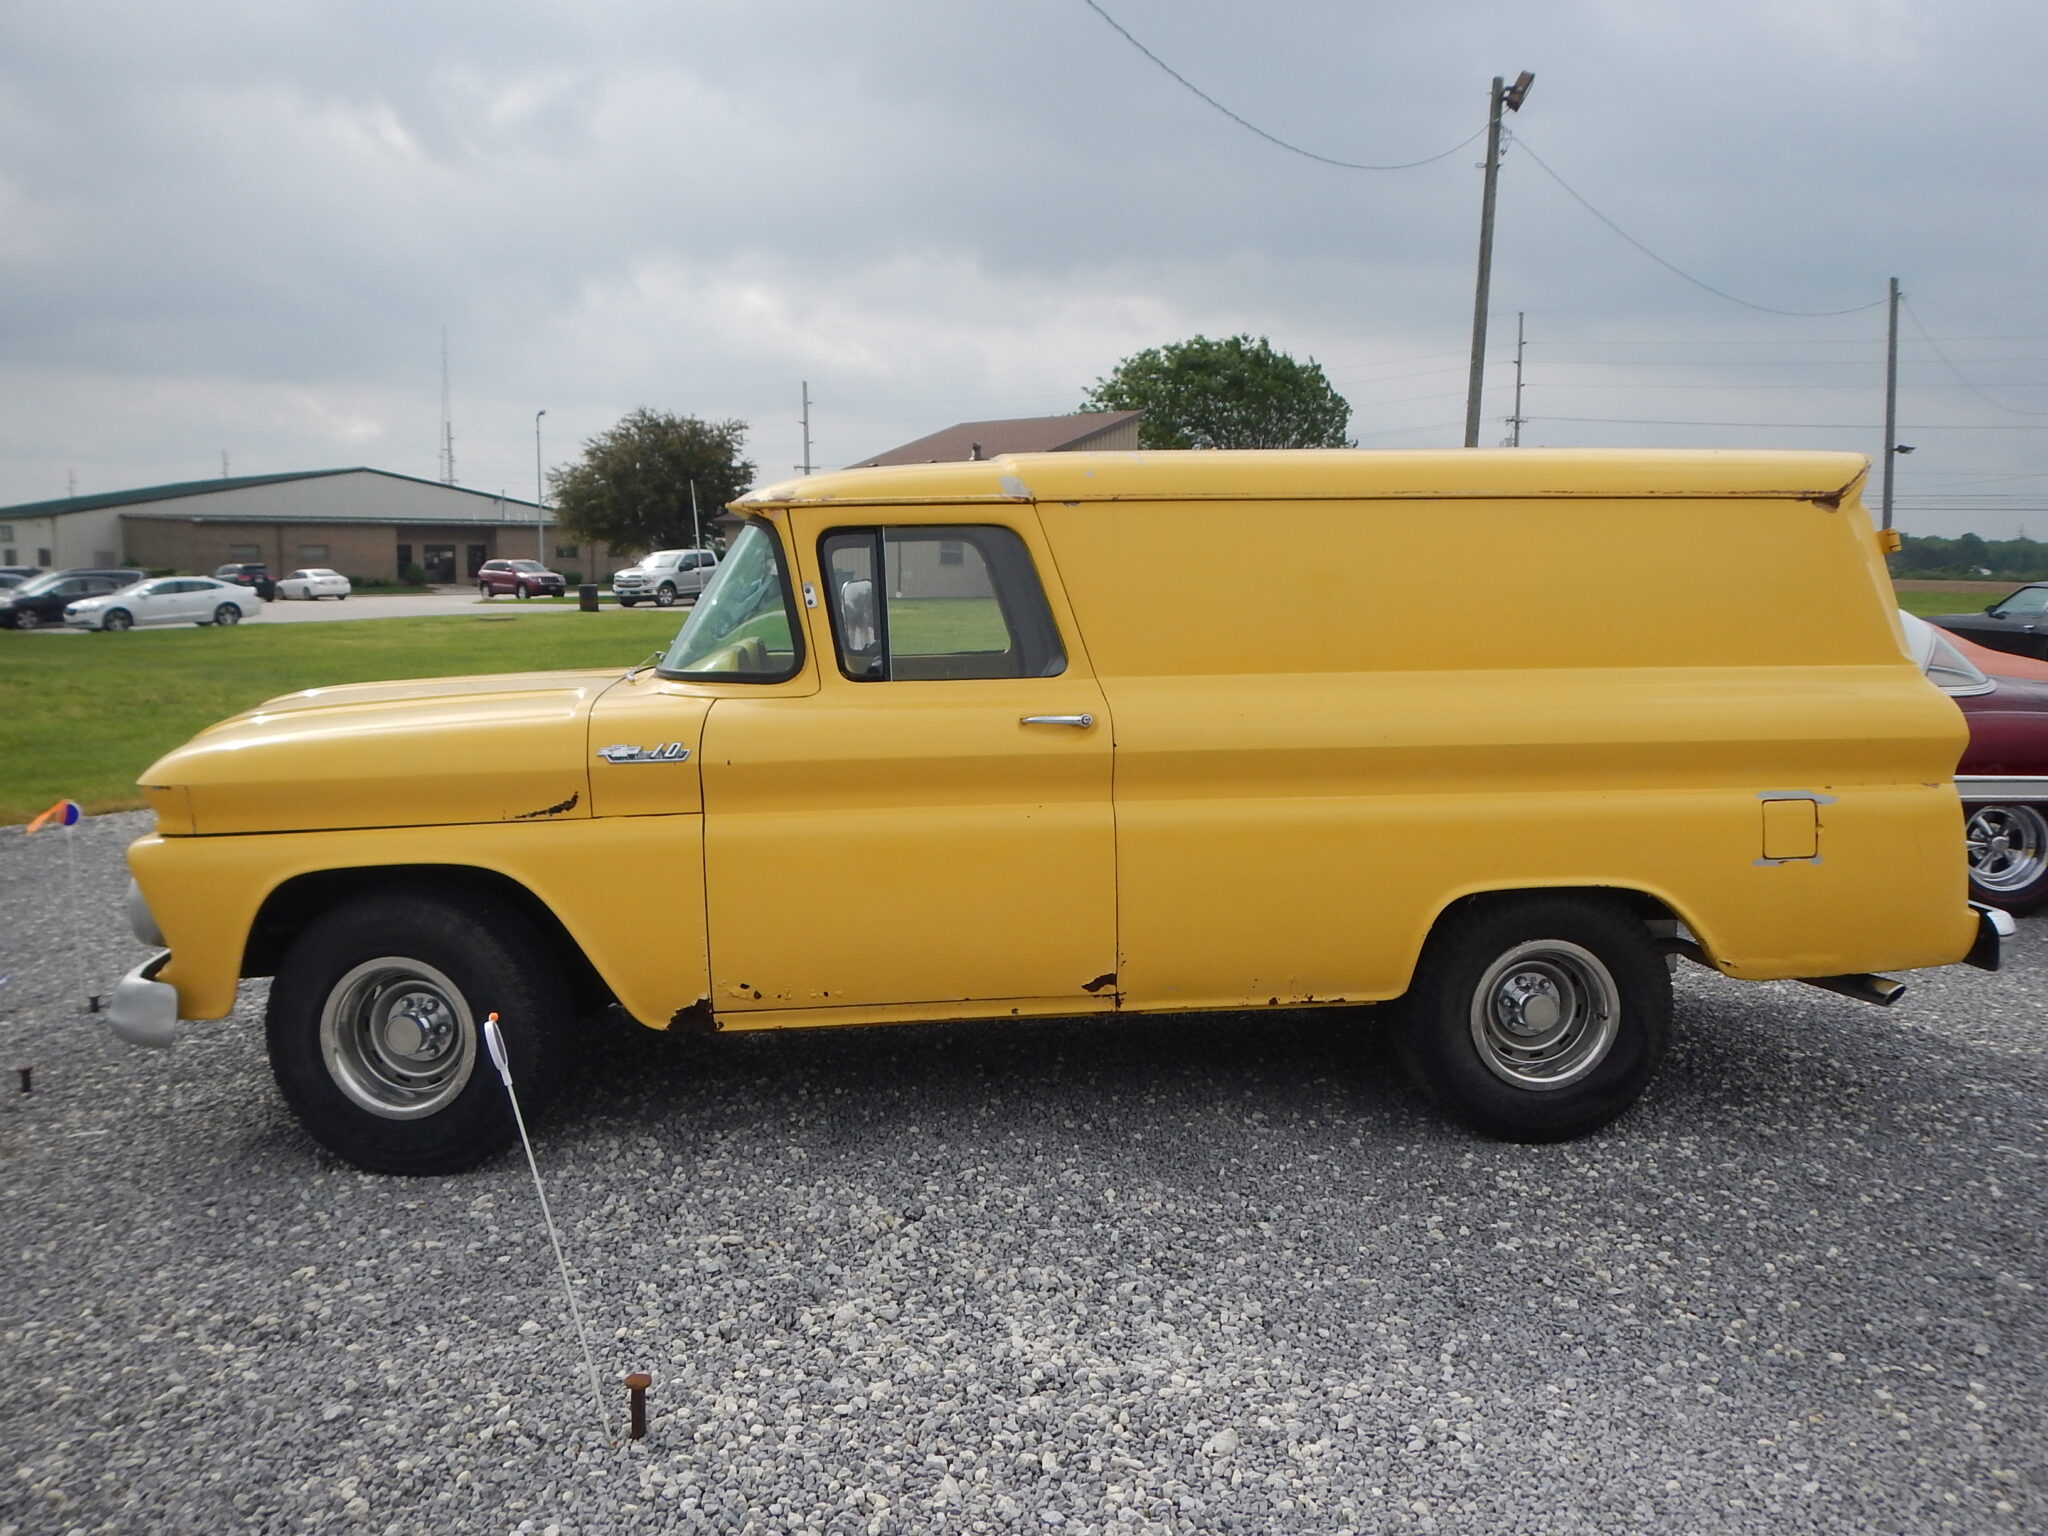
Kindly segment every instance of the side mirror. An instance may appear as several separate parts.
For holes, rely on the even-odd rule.
[[[1996,618],[2003,617],[1999,611],[2000,605],[1997,603],[1993,603],[1986,606],[1983,611],[1989,616]]]

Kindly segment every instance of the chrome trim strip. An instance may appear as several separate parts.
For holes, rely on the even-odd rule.
[[[1954,780],[1961,799],[1970,803],[2031,803],[2048,802],[2048,776],[1993,776],[1957,775]]]

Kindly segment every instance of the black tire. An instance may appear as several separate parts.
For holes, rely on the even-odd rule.
[[[492,598],[493,594],[493,589],[489,584],[480,582],[478,586],[480,597],[484,600],[488,600]]]
[[[533,595],[527,584],[520,583],[515,586],[516,597],[521,600],[525,600],[529,598]]]
[[[218,626],[232,626],[238,624],[242,619],[241,611],[235,605],[223,603],[216,608],[213,618],[213,623]]]
[[[657,606],[665,608],[673,606],[677,600],[677,590],[672,584],[665,582],[660,585],[655,594],[655,601]]]
[[[104,616],[101,627],[105,630],[114,632],[125,631],[132,627],[132,616],[124,609],[116,608],[108,611]]]
[[[15,610],[14,621],[14,627],[23,630],[33,630],[39,627],[41,621],[40,616],[32,609],[24,609]]]
[[[516,1135],[513,1112],[482,1038],[483,1023],[496,1012],[523,1109],[532,1112],[558,1076],[561,1030],[570,1013],[567,987],[551,949],[518,913],[485,900],[455,903],[426,895],[385,893],[359,897],[327,912],[298,936],[280,965],[270,993],[266,1036],[272,1070],[287,1103],[314,1139],[340,1158],[368,1171],[409,1175],[446,1174],[475,1166],[508,1147]],[[408,1040],[386,1033],[393,1028],[414,1031]]]
[[[1556,894],[1481,900],[1446,914],[1428,941],[1403,1008],[1401,1052],[1421,1087],[1446,1112],[1480,1134],[1518,1142],[1555,1142],[1588,1134],[1617,1118],[1639,1098],[1665,1052],[1670,1034],[1671,988],[1667,965],[1641,921],[1615,903],[1591,897]]]
[[[1971,900],[2021,916],[2048,905],[2048,805],[2003,803],[1965,805]]]

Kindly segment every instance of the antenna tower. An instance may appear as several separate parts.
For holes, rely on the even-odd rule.
[[[453,446],[450,380],[447,330],[445,325],[442,329],[441,368],[440,478],[443,484],[452,486],[456,483]]]

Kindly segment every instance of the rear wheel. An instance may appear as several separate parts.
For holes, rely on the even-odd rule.
[[[132,616],[125,610],[117,608],[107,611],[102,622],[102,628],[109,631],[126,631],[132,626]]]
[[[242,616],[241,611],[235,605],[224,603],[216,608],[212,621],[219,626],[230,626],[240,623]]]
[[[551,950],[518,913],[487,902],[457,905],[434,896],[386,893],[353,900],[330,911],[300,935],[277,970],[267,1016],[268,1048],[274,1075],[288,1104],[314,1139],[340,1158],[370,1171],[403,1174],[446,1174],[476,1165],[511,1144],[516,1128],[507,1094],[489,1060],[481,1029],[492,1012],[498,1014],[515,1082],[528,1108],[540,1101],[557,1075],[560,1025],[568,1013],[568,992]]]
[[[1670,976],[1643,924],[1616,904],[1560,894],[1487,901],[1447,915],[1429,940],[1404,1007],[1403,1053],[1421,1086],[1449,1113],[1483,1135],[1525,1142],[1558,1141],[1589,1133],[1619,1116],[1639,1097],[1667,1047],[1671,1011]]]
[[[2048,904],[2048,817],[2038,805],[1994,804],[1967,807],[1966,835],[1972,900],[2023,915]]]

